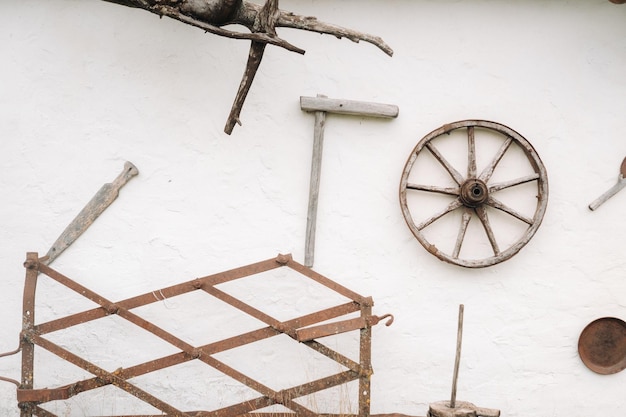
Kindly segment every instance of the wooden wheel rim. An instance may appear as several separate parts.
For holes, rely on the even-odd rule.
[[[427,251],[443,261],[465,267],[476,268],[491,266],[509,259],[521,250],[535,234],[540,225],[546,211],[548,195],[548,184],[546,170],[539,156],[531,144],[517,132],[504,125],[494,122],[482,120],[464,120],[444,125],[428,134],[415,146],[406,163],[402,174],[399,193],[402,212],[406,222],[413,234]],[[500,250],[492,233],[485,206],[495,208],[521,220],[523,216],[508,207],[504,206],[494,199],[479,194],[486,188],[490,193],[532,181],[537,183],[537,202],[535,211],[532,217],[522,219],[529,226],[521,238],[504,250]],[[437,187],[419,186],[409,183],[409,176],[420,152],[427,148],[450,174],[453,179],[458,185],[458,190],[447,189],[443,191]],[[462,175],[449,164],[442,155],[434,155],[439,151],[431,144],[432,140],[459,128],[468,128],[468,175]],[[413,189],[448,194],[456,197],[443,214],[434,216],[418,225],[414,220],[407,203],[407,191]],[[440,218],[457,209],[464,210],[462,222],[453,253],[445,253],[427,240],[421,231]],[[502,157],[513,144],[517,145],[528,159],[534,173],[526,177],[511,180],[507,183],[489,184],[491,175]],[[482,222],[494,252],[493,256],[480,259],[464,259],[459,257],[459,253],[470,216],[477,216]],[[476,171],[474,128],[488,129],[505,137],[504,143],[487,168],[480,173]],[[472,196],[472,190],[476,190],[476,200]],[[467,184],[473,180],[476,184]],[[461,195],[464,189],[465,196]]]

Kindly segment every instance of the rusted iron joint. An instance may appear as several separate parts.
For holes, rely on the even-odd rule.
[[[190,356],[194,359],[199,359],[202,355],[202,349],[196,348],[191,351]]]
[[[36,331],[32,328],[28,328],[21,331],[20,336],[21,340],[27,343],[34,344],[34,340],[33,342],[34,337],[32,336],[37,336],[39,335],[37,331]]]
[[[104,385],[108,385],[113,384],[115,378],[112,374],[106,373],[107,374],[102,374],[97,376],[96,379],[98,383],[104,386]]]
[[[292,260],[292,255],[290,254],[279,254],[276,258],[276,262],[282,265],[286,265],[288,262]]]
[[[39,268],[40,260],[38,259],[27,259],[23,264],[26,269],[33,270],[38,270]]]
[[[277,404],[284,405],[292,400],[292,396],[289,391],[290,390],[282,390],[280,391],[274,393],[276,394],[271,397]]]
[[[359,378],[371,378],[371,377],[374,373],[373,368],[371,367],[366,367],[368,368],[362,367],[360,368],[359,369],[358,374]]]
[[[33,413],[35,411],[35,407],[36,403],[34,402],[20,402],[19,401],[18,406],[23,412],[29,413]]]
[[[291,328],[287,328],[283,333],[284,334],[297,341],[298,341],[296,329]]]
[[[374,302],[372,297],[370,296],[366,296],[368,297],[364,297],[358,302],[364,307],[372,307],[374,306]]]
[[[120,309],[120,307],[114,303],[113,303],[106,306],[105,309],[106,310],[108,314],[113,315],[118,313]]]
[[[67,388],[68,398],[70,398],[78,394],[83,391],[79,388],[78,384],[74,383]]]
[[[270,325],[270,327],[277,331],[290,337],[293,339],[297,340],[296,331],[296,329],[287,325],[283,322],[277,322],[277,323]]]
[[[195,279],[192,283],[193,288],[198,290],[203,288],[204,284],[203,283],[200,279]]]

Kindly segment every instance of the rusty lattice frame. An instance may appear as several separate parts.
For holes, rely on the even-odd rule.
[[[40,404],[58,400],[65,400],[84,392],[110,385],[115,386],[159,410],[167,417],[233,417],[247,414],[279,403],[293,412],[285,413],[291,416],[318,417],[317,413],[298,403],[294,399],[356,380],[359,384],[358,400],[359,416],[366,417],[370,415],[371,341],[371,327],[384,318],[389,316],[388,326],[394,318],[388,314],[380,318],[372,315],[373,298],[362,296],[294,261],[290,255],[279,255],[274,258],[157,290],[166,298],[200,290],[267,324],[262,328],[202,346],[193,346],[136,314],[131,310],[157,301],[152,292],[117,302],[108,300],[46,265],[35,252],[27,253],[23,309],[23,328],[21,336],[22,368],[21,383],[16,393],[22,417],[57,417]],[[116,315],[149,332],[179,349],[177,353],[133,366],[109,372],[45,338],[46,334],[105,317]],[[218,360],[212,355],[237,347],[269,338],[284,334],[342,365],[345,371],[283,390],[276,391]],[[284,266],[288,267],[351,300],[352,301],[286,321],[280,321],[216,288],[217,285]],[[192,360],[200,361],[259,393],[257,398],[212,411],[181,411],[131,383],[130,379]],[[37,281],[40,273],[96,303],[99,307],[43,323],[35,324],[35,297]],[[39,389],[34,388],[34,364],[35,346],[42,348],[90,373],[93,377],[60,387]],[[359,358],[357,362],[331,349],[314,339],[351,330],[360,330]],[[323,324],[318,323],[360,311],[360,317]],[[255,415],[265,414],[257,411]]]

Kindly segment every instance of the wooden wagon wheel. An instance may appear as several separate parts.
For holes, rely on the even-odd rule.
[[[528,243],[539,227],[547,207],[548,185],[546,170],[538,155],[530,143],[518,133],[502,124],[481,120],[464,120],[442,126],[425,136],[414,148],[405,165],[400,184],[400,201],[403,214],[409,228],[421,244],[432,254],[444,261],[465,267],[474,268],[487,267],[509,259]],[[482,252],[477,257],[467,258],[464,253],[481,246],[476,240],[464,245],[465,241],[471,239],[468,232],[471,228],[474,237],[482,240]],[[452,146],[467,142],[467,157]],[[508,233],[496,233],[496,224],[503,224]],[[454,167],[467,163],[465,176]],[[479,222],[469,223],[475,216]],[[503,202],[506,196],[511,202]],[[440,240],[448,238],[449,242]],[[433,228],[438,230],[429,233]]]

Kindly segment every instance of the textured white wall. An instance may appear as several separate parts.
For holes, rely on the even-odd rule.
[[[394,313],[393,327],[374,327],[371,413],[425,414],[429,403],[449,398],[454,356],[458,304],[465,304],[464,342],[457,399],[501,410],[504,416],[620,415],[626,407],[623,391],[626,372],[603,377],[588,370],[577,356],[578,335],[587,323],[602,316],[626,317],[624,191],[594,213],[586,205],[615,183],[626,148],[623,104],[626,97],[626,8],[605,0],[505,1],[363,1],[297,0],[280,2],[282,8],[383,37],[396,51],[391,59],[371,45],[285,29],[278,34],[308,52],[302,56],[269,46],[233,136],[221,132],[247,58],[248,43],[214,36],[170,20],[96,0],[5,0],[0,3],[0,167],[2,235],[0,242],[0,351],[13,350],[19,338],[25,252],[44,252],[103,183],[113,180],[128,159],[141,171],[122,191],[119,198],[76,243],[56,260],[53,267],[114,300],[287,253],[302,262],[314,117],[299,110],[299,96],[323,93],[330,97],[397,104],[401,115],[393,121],[341,116],[328,116],[319,209],[315,270],[361,294],[375,297],[374,314]],[[513,259],[489,268],[469,270],[442,262],[425,251],[407,228],[398,204],[398,185],[405,160],[420,138],[443,124],[468,118],[495,120],[517,130],[532,143],[547,167],[550,185],[548,211],[536,236]],[[115,354],[123,361],[140,354],[127,340],[134,334],[122,322],[118,326],[88,326],[60,341],[76,340],[79,354],[101,349],[112,357],[102,367],[114,366]],[[203,383],[217,402],[247,395],[215,374],[208,380],[193,368],[182,370],[191,388],[182,392],[165,376],[153,389],[169,392],[184,409],[203,407]],[[54,409],[61,415],[120,414],[125,401],[112,390],[94,397],[78,397]],[[89,308],[80,298],[42,280],[37,306],[41,319]],[[291,361],[314,374],[297,355],[269,348],[240,357],[260,379],[269,377],[263,366]],[[184,316],[200,317],[214,313],[175,299],[162,303],[171,326],[185,332]],[[75,369],[51,370],[52,358],[39,355],[40,387],[72,382]],[[14,385],[1,383],[0,416],[18,416]],[[272,305],[298,297],[293,288],[279,294],[260,286],[254,290]],[[0,358],[0,375],[19,379],[19,357]],[[213,335],[240,324],[215,312]],[[140,345],[159,355],[171,348],[155,344]],[[290,368],[271,372],[276,379],[290,377]],[[100,345],[122,346],[113,354]]]

